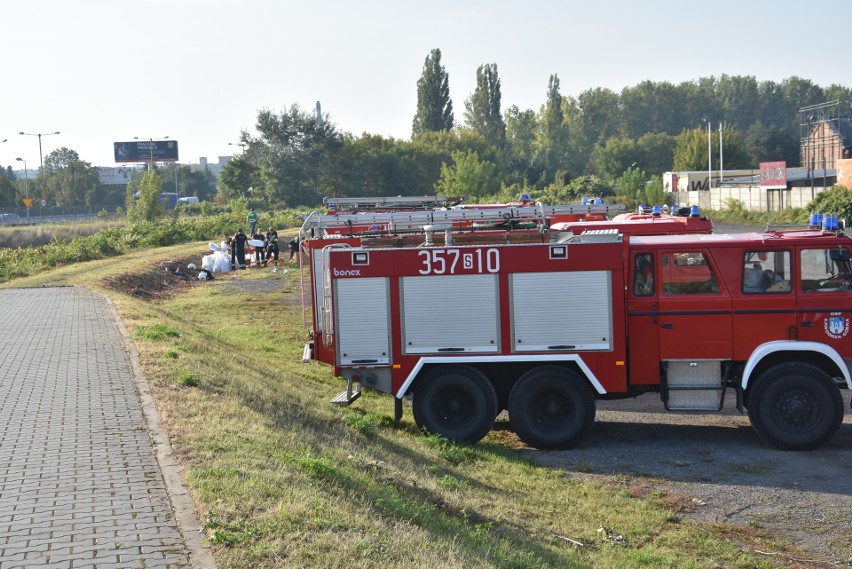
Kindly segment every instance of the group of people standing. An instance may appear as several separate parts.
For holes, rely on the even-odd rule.
[[[254,250],[255,266],[266,266],[271,260],[277,265],[279,258],[278,234],[274,227],[269,227],[266,234],[256,230],[248,236],[240,227],[233,236],[226,235],[226,242],[230,243],[231,253],[231,262],[233,270],[237,268],[246,269],[246,245],[252,246]]]
[[[258,214],[251,208],[246,220],[250,226],[250,234],[246,235],[240,227],[233,236],[225,235],[225,241],[230,245],[231,253],[231,264],[233,269],[246,269],[246,245],[253,246],[255,266],[266,266],[272,260],[277,266],[279,259],[279,249],[278,234],[274,227],[269,227],[266,235],[257,229]],[[290,260],[298,251],[298,239],[294,238],[290,243]]]

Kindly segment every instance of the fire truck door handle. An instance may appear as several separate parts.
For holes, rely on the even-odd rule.
[[[804,327],[813,327],[813,322],[809,321],[804,321],[800,324]]]
[[[653,324],[657,324],[657,303],[655,302],[653,303],[652,304],[652,320]]]
[[[674,329],[674,324],[669,323],[667,324],[662,324],[662,328],[665,329],[669,330]]]

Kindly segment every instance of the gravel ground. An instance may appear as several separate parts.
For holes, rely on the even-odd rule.
[[[647,394],[632,400],[599,402],[596,426],[580,447],[567,451],[524,451],[539,462],[571,472],[578,477],[602,481],[629,480],[630,485],[675,494],[690,506],[684,516],[695,521],[745,524],[766,528],[787,541],[798,545],[810,560],[818,560],[834,566],[852,566],[852,414],[850,410],[850,392],[844,392],[846,415],[839,433],[828,443],[816,451],[806,452],[779,451],[763,443],[751,428],[747,416],[741,416],[730,400],[721,414],[678,414],[666,412],[657,394]]]
[[[681,497],[680,502],[690,505],[683,516],[694,521],[739,524],[761,527],[800,547],[809,563],[787,558],[791,566],[834,567],[852,567],[852,416],[849,391],[843,390],[846,416],[839,433],[819,450],[808,452],[787,452],[777,450],[763,443],[751,428],[748,418],[737,411],[733,400],[727,400],[720,414],[678,414],[666,412],[657,394],[647,394],[632,400],[599,402],[596,424],[591,434],[578,448],[567,451],[524,451],[538,461],[552,467],[563,469],[578,477],[602,481],[627,480],[633,486],[670,493]],[[715,233],[730,233],[761,230],[752,226],[716,224]]]

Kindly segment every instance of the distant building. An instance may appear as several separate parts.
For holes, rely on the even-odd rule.
[[[190,167],[194,170],[207,170],[217,178],[219,177],[222,169],[234,156],[218,156],[218,163],[212,163],[208,161],[207,157],[199,157],[199,164],[191,164]]]
[[[23,180],[27,179],[32,180],[38,177],[39,169],[31,169],[23,170],[25,169],[15,170],[13,168],[13,172],[17,180]]]
[[[825,119],[821,118],[808,124],[803,142],[800,149],[800,159],[802,167],[812,170],[835,169],[837,160],[848,159],[852,158],[852,118]]]

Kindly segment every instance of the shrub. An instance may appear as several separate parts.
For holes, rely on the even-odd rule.
[[[837,217],[852,222],[852,191],[846,188],[836,186],[831,189],[821,192],[815,198],[805,209],[810,213],[822,213],[828,215],[833,215]]]
[[[182,385],[188,387],[197,387],[200,383],[200,379],[196,376],[188,372],[183,372],[178,377],[178,382]]]

